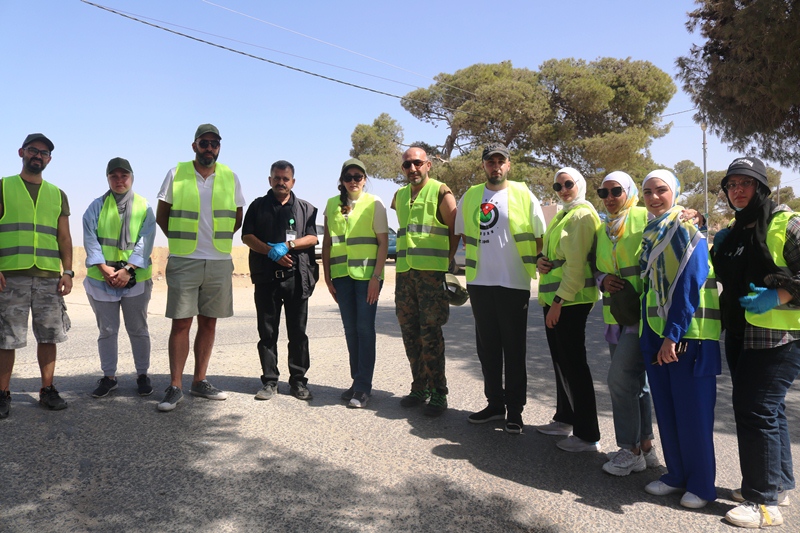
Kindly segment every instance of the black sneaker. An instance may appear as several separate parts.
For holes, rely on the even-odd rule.
[[[142,374],[138,376],[136,383],[138,395],[143,396],[148,396],[153,393],[153,387],[151,386],[151,382],[149,378],[146,374]]]
[[[509,412],[507,418],[506,425],[505,423],[504,431],[510,434],[522,434],[523,430],[523,423],[521,413],[514,412],[516,413]]]
[[[348,402],[353,398],[354,394],[354,389],[352,386],[342,393],[340,397],[343,401]]]
[[[348,404],[347,408],[363,408],[367,406],[368,400],[368,394],[364,392],[354,392],[353,396]]]
[[[67,408],[67,402],[62,399],[56,389],[51,385],[40,390],[40,397],[39,401],[40,405],[50,410],[62,410]]]
[[[97,398],[101,398],[106,396],[113,390],[117,389],[118,385],[117,380],[105,376],[97,381],[98,386],[92,393],[92,397]]]
[[[490,405],[480,411],[469,415],[468,420],[470,423],[481,424],[496,420],[501,420],[505,419],[505,407],[495,407]]]
[[[0,390],[0,419],[7,418],[9,415],[11,399],[10,391],[4,391]]]
[[[424,415],[434,417],[440,416],[447,408],[447,399],[446,394],[441,393],[436,390],[431,391],[430,399],[423,412]]]
[[[424,390],[412,391],[407,395],[402,397],[400,401],[400,405],[407,408],[414,407],[424,404],[430,397],[430,391]]]
[[[305,384],[301,382],[296,382],[290,389],[291,395],[301,400],[310,400],[314,398],[310,391]]]

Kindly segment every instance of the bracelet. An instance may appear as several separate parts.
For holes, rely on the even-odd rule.
[[[544,257],[544,255],[543,253],[539,253],[535,258],[535,262],[536,262],[543,257]]]
[[[382,280],[379,274],[373,274],[372,278],[373,278],[379,281],[383,281]]]

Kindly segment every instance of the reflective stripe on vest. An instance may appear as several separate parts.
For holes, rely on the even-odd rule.
[[[561,257],[557,258],[559,238],[570,220],[578,211],[588,210],[595,225],[594,231],[596,232],[601,223],[599,218],[595,211],[587,206],[579,205],[564,214],[562,210],[551,223],[545,234],[544,241],[544,254],[553,262],[553,267],[548,273],[541,276],[539,283],[538,302],[543,305],[551,305],[562,280],[563,268],[565,261],[563,251]],[[593,275],[592,268],[593,260],[587,256],[582,269],[584,282],[582,288],[577,292],[572,300],[565,300],[563,305],[572,305],[597,302],[599,293]]]
[[[167,237],[168,237],[170,254],[186,255],[195,251],[197,244],[200,213],[200,197],[194,165],[192,161],[178,163],[173,180],[173,202],[170,213]],[[233,172],[225,165],[216,162],[212,196],[213,244],[217,250],[223,253],[231,253],[237,209],[235,202],[235,182]]]
[[[119,238],[122,227],[122,222],[113,195],[109,194],[106,198],[98,218],[97,235],[102,251],[104,259],[108,262],[128,261],[134,250],[122,250]],[[145,219],[148,207],[147,201],[139,195],[134,193],[130,223],[130,234],[132,242],[136,242]],[[147,268],[136,268],[136,282],[146,281],[152,277],[152,265],[147,257],[148,264]],[[101,271],[97,265],[93,265],[87,269],[87,276],[103,282],[104,278]]]
[[[789,331],[795,331],[800,330],[800,309],[784,304],[762,314],[755,314],[745,311],[745,318],[748,323],[762,328]],[[800,214],[783,211],[775,214],[770,222],[767,232],[766,243],[775,265],[779,267],[786,267],[787,263],[784,257],[784,248],[786,241],[786,229],[790,219]]]
[[[606,224],[601,225],[597,233],[597,242],[596,265],[598,271],[609,274],[613,274],[630,282],[638,294],[642,294],[644,287],[644,282],[640,275],[639,257],[641,253],[642,235],[647,222],[648,213],[646,208],[634,206],[630,208],[625,223],[624,233],[615,246],[609,238],[606,232]],[[618,324],[610,311],[610,293],[606,291],[603,294],[603,317],[606,324]]]
[[[508,181],[508,216],[509,230],[526,271],[532,278],[536,279],[536,242],[531,217],[531,200],[528,188],[522,183]],[[485,184],[480,184],[471,187],[465,194],[462,203],[466,247],[465,254],[466,280],[471,281],[475,279],[480,251],[478,240],[480,233],[479,220]]]
[[[41,270],[60,272],[61,267],[57,236],[58,221],[62,207],[62,198],[59,189],[46,181],[42,181],[37,200],[35,205],[20,175],[2,178],[4,210],[0,222],[0,271],[29,269],[35,266]]]
[[[699,304],[690,322],[687,332],[683,335],[682,339],[699,339],[718,340],[721,332],[721,313],[719,305],[719,293],[713,268],[709,258],[709,274],[700,291],[700,297]],[[658,316],[658,304],[655,292],[651,290],[647,294],[646,303],[647,321],[651,329],[663,338],[663,331],[665,327],[665,320]],[[640,335],[642,329],[640,324]],[[704,241],[702,245],[706,245]]]
[[[330,274],[332,279],[348,276],[357,280],[367,280],[371,278],[375,269],[378,247],[378,241],[373,226],[375,207],[375,196],[364,192],[346,218],[341,212],[341,198],[337,196],[329,199],[326,208],[326,215],[328,230],[332,243],[330,251]]]
[[[397,249],[396,272],[404,272],[411,269],[430,271],[448,271],[450,228],[438,221],[437,216],[441,183],[429,178],[427,183],[419,192],[412,206],[411,203],[411,186],[407,185],[396,193],[395,204],[400,228],[397,233],[396,245]]]

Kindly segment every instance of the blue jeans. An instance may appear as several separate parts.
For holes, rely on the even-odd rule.
[[[350,373],[353,380],[353,388],[355,392],[364,392],[371,395],[374,369],[376,357],[376,337],[375,324],[377,308],[377,302],[371,305],[367,303],[367,296],[369,280],[355,280],[348,276],[332,279],[336,292],[336,296],[344,328],[349,355]]]
[[[638,333],[625,333],[620,336],[618,344],[609,344],[611,359],[607,380],[612,402],[612,410],[617,444],[620,448],[631,449],[639,446],[642,441],[654,439],[652,424],[652,401],[643,358],[641,354]]]
[[[733,383],[733,405],[736,422],[742,480],[742,495],[747,500],[758,504],[776,505],[778,490],[791,490],[795,488],[789,431],[785,411],[785,395],[800,371],[800,340],[775,348],[755,350],[750,349],[741,351],[735,359],[735,365],[732,369]],[[726,342],[726,353],[730,346]]]

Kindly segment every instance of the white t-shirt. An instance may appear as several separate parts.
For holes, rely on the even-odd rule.
[[[484,188],[482,201],[479,208],[482,212],[479,218],[480,236],[478,240],[478,260],[475,279],[468,282],[469,285],[496,286],[530,291],[531,278],[524,266],[510,231],[508,216],[508,187],[497,192]],[[531,199],[531,211],[530,215],[535,237],[541,237],[544,233],[546,224],[541,206],[537,198],[529,191]],[[464,235],[463,195],[458,204],[455,225],[455,234]]]
[[[197,247],[192,253],[178,256],[183,258],[210,260],[222,260],[231,259],[231,254],[223,253],[215,248],[213,240],[212,194],[215,174],[211,174],[208,178],[204,178],[195,170],[200,199],[200,212]],[[158,194],[158,200],[173,205],[173,190],[172,186],[176,169],[172,167],[167,174]],[[237,207],[244,207],[246,203],[238,177],[234,172],[235,190],[235,203]]]
[[[372,227],[375,234],[384,233],[388,233],[388,226],[387,213],[385,205],[379,197],[374,196],[375,202],[375,208]],[[354,200],[348,197],[348,205],[353,209],[359,199]],[[327,221],[327,209],[323,216]]]

